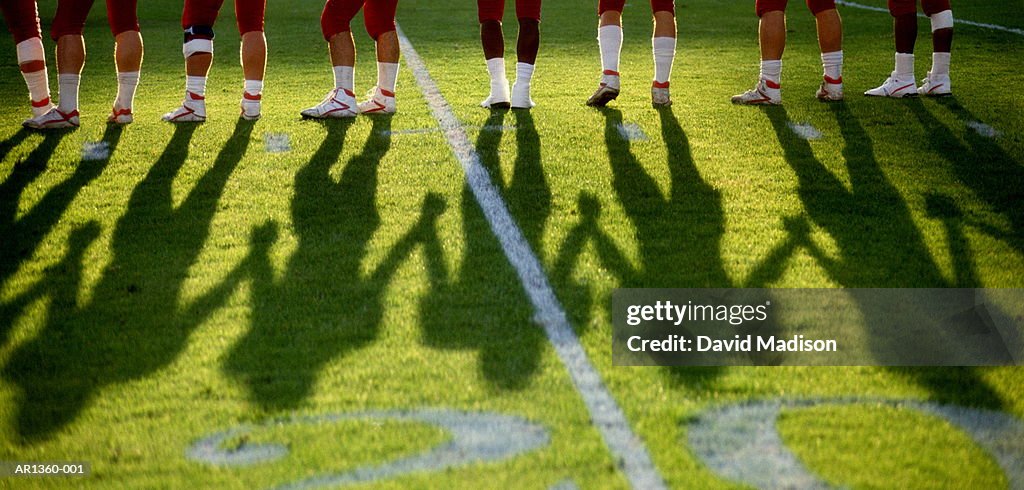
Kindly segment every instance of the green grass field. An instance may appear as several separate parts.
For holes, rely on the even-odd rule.
[[[396,117],[324,123],[299,120],[298,114],[330,89],[331,73],[319,27],[320,0],[271,1],[266,16],[270,55],[262,120],[251,124],[237,119],[241,80],[231,5],[222,10],[204,125],[172,127],[158,118],[179,103],[184,82],[178,0],[139,2],[146,53],[134,124],[119,130],[103,124],[116,89],[109,31],[99,6],[87,26],[88,59],[81,90],[82,128],[44,135],[19,128],[29,111],[11,42],[0,51],[0,377],[0,461],[89,461],[90,478],[2,478],[0,487],[153,488],[266,488],[393,462],[441,446],[453,436],[436,425],[392,418],[328,420],[330,414],[436,409],[512,416],[546,428],[546,443],[507,458],[394,472],[361,483],[374,488],[625,488],[631,485],[542,328],[517,273],[503,252],[409,68],[402,66]],[[940,100],[874,100],[857,95],[881,82],[893,67],[888,15],[844,6],[847,102],[825,106],[812,97],[821,77],[813,21],[799,1],[790,7],[782,109],[733,107],[727,98],[753,85],[758,59],[753,1],[678,0],[680,49],[674,67],[672,111],[650,109],[650,14],[645,2],[632,2],[624,14],[623,95],[603,112],[583,106],[600,72],[593,1],[546,0],[532,112],[489,112],[476,106],[488,90],[473,1],[400,0],[398,21],[462,124],[547,276],[593,364],[669,488],[729,488],[741,485],[703,463],[688,442],[689,427],[712,407],[768,400],[866,400],[782,409],[778,434],[807,470],[832,485],[859,488],[1006,488],[1012,483],[993,456],[962,430],[933,414],[878,401],[915,401],[993,411],[1024,419],[1024,368],[743,367],[721,368],[615,367],[611,359],[611,293],[616,287],[725,288],[1024,287],[1024,97],[1018,91],[1024,36],[977,27],[958,27],[953,68],[956,97]],[[275,442],[289,448],[286,457],[246,465],[206,464],[188,456],[195,441],[238,427],[219,447],[228,455]],[[1023,29],[1023,3],[962,0],[953,4],[958,18]],[[372,45],[357,21],[357,93],[373,85]],[[85,162],[83,144],[107,141],[110,158]],[[922,76],[931,57],[922,18],[917,67]],[[806,142],[787,123],[810,123],[824,135]],[[618,134],[619,123],[638,125],[648,139],[627,141]],[[287,134],[291,151],[269,152],[265,140]],[[512,48],[516,25],[511,1],[504,29]],[[969,128],[977,121],[1000,133],[992,139]],[[41,2],[41,17],[52,19],[54,2]],[[53,42],[47,40],[54,93]]]

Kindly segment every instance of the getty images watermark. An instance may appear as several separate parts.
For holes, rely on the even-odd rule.
[[[947,289],[619,289],[613,295],[613,362],[618,365],[721,366],[738,365],[802,365],[971,366],[1024,364],[1024,290]]]

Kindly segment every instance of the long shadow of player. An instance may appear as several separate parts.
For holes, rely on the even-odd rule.
[[[2,371],[3,377],[18,387],[16,429],[27,442],[43,439],[73,420],[99,390],[111,384],[137,379],[168,365],[184,347],[191,332],[223,301],[224,288],[218,288],[184,309],[180,308],[181,286],[207,238],[219,198],[228,179],[246,151],[254,124],[240,120],[212,165],[176,209],[172,197],[172,183],[185,161],[194,126],[178,126],[162,155],[133,191],[125,214],[116,222],[111,245],[113,259],[103,272],[88,304],[67,308],[52,308],[38,336],[16,348]],[[63,293],[70,299],[77,293]]]
[[[688,139],[674,114],[669,110],[659,110],[663,141],[667,149],[666,161],[670,176],[670,185],[667,195],[663,194],[653,177],[646,172],[632,152],[630,141],[621,134],[623,116],[619,110],[605,109],[604,137],[613,174],[613,188],[635,231],[640,263],[635,267],[608,235],[599,228],[597,221],[600,211],[600,201],[584,193],[578,200],[582,221],[572,228],[559,253],[553,275],[560,282],[569,279],[573,267],[587,243],[592,243],[601,262],[616,278],[620,288],[729,288],[733,285],[724,268],[720,254],[721,240],[724,230],[724,216],[720,193],[703,179],[694,162]],[[670,381],[679,384],[703,383],[717,376],[721,368],[701,368],[667,367],[665,371]],[[611,301],[605,298],[604,302],[610,306]]]
[[[0,161],[4,160],[9,152],[22,143],[32,132],[25,128],[21,128],[6,139],[0,142]],[[50,133],[54,135],[58,133]]]
[[[545,336],[540,327],[531,321],[530,303],[522,288],[509,286],[519,284],[468,185],[465,185],[461,198],[464,240],[463,257],[453,278],[438,256],[428,262],[435,265],[428,268],[432,294],[422,300],[420,316],[426,344],[442,348],[475,349],[479,351],[480,368],[484,379],[500,389],[518,389],[526,386],[537,370]],[[493,182],[501,191],[510,211],[534,250],[541,250],[544,226],[551,210],[551,195],[542,167],[540,140],[531,116],[527,111],[515,111],[517,154],[510,181],[505,184],[499,151],[506,111],[493,111],[478,136],[476,149]]]
[[[45,237],[54,227],[70,204],[82,189],[101,174],[116,151],[122,132],[121,125],[108,125],[101,141],[107,144],[107,154],[104,158],[93,160],[83,160],[77,165],[73,174],[65,180],[48,190],[40,201],[18,219],[14,219],[21,193],[26,185],[36,178],[45,168],[48,160],[64,133],[47,133],[42,144],[31,154],[26,162],[18,165],[14,174],[0,186],[0,212],[4,217],[0,225],[0,285],[16,272],[22,261],[29,259]],[[3,332],[0,332],[0,344],[4,339]]]
[[[330,175],[330,168],[336,164],[344,147],[349,122],[328,121],[328,134],[308,164],[296,174],[292,218],[298,244],[282,276],[276,279],[269,257],[260,253],[251,256],[246,267],[252,280],[252,325],[247,334],[233,347],[224,364],[225,371],[244,383],[254,401],[271,410],[293,408],[309,395],[324,365],[375,340],[383,317],[384,293],[396,270],[421,241],[431,242],[439,249],[433,224],[444,209],[444,201],[433,195],[427,196],[420,221],[390,250],[388,255],[373,272],[365,274],[361,267],[367,255],[367,245],[380,224],[376,203],[379,164],[390,148],[390,117],[375,117],[371,134],[359,154],[348,161],[337,183]],[[253,236],[253,250],[266,250],[276,236],[275,225],[263,225]]]
[[[29,155],[24,160],[17,163],[4,181],[0,185],[0,226],[6,231],[11,229],[15,226],[18,209],[22,194],[28,186],[44,172],[48,165],[50,158],[65,135],[65,132],[49,132],[44,135],[43,139]],[[9,150],[25,139],[29,132],[23,130],[10,138],[4,145],[10,144]],[[10,259],[4,256],[3,265],[7,268],[7,263]],[[0,239],[8,239],[8,233],[4,233]]]
[[[816,158],[808,142],[789,129],[787,111],[780,107],[766,108],[765,112],[773,126],[787,161],[798,177],[798,194],[811,221],[825,230],[835,240],[839,257],[834,258],[814,244],[807,235],[811,227],[799,218],[786,221],[791,236],[751,275],[767,282],[778,278],[772,276],[784,270],[778,263],[786,259],[784,251],[803,246],[835,281],[846,288],[947,288],[953,286],[943,276],[931,256],[903,198],[884,174],[875,158],[872,142],[854,114],[843,103],[830,105],[837,120],[846,145],[843,150],[851,185],[849,190]],[[940,401],[998,408],[1004,405],[999,395],[972,368],[891,368],[895,372],[909,377],[930,390],[934,398]],[[865,297],[854,291],[850,295],[859,305],[873,348],[878,352],[910,358],[917,354],[917,343],[897,344],[877,340],[892,334],[887,313],[882,307],[866,308]],[[931,349],[941,349],[942,342],[932,339]],[[953,347],[956,339],[947,339]]]
[[[952,129],[943,123],[919,99],[907,100],[906,105],[917,118],[929,136],[927,140],[936,154],[947,160],[957,178],[996,212],[1004,216],[1009,224],[1009,228],[985,222],[974,222],[970,224],[998,239],[1001,239],[1020,252],[1024,252],[1024,163],[1010,155],[1000,147],[997,141],[968,128],[963,139],[959,138]],[[955,98],[950,97],[936,100],[939,104],[946,108],[965,124],[978,123],[978,119]]]

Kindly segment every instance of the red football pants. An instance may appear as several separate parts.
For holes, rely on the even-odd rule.
[[[182,18],[182,28],[187,30],[191,26],[213,27],[215,23],[224,0],[186,0]],[[264,28],[264,23],[266,0],[234,0],[234,4],[239,34],[256,31],[262,32]]]
[[[41,33],[36,2],[35,0],[0,0],[0,7],[8,27],[14,38],[16,44],[35,37],[41,37]]]
[[[55,40],[64,35],[82,35],[88,14],[95,0],[58,0],[58,5],[51,31],[51,38]],[[124,32],[140,30],[137,14],[137,0],[106,0],[107,17],[110,29],[114,36]]]
[[[365,28],[370,37],[375,40],[382,34],[395,30],[395,18],[398,0],[327,0],[321,16],[321,27],[324,38],[328,40],[336,34],[350,31],[350,23],[361,8],[363,11]]]
[[[625,4],[625,0],[599,0],[599,4],[598,11],[599,15],[607,11],[613,11],[622,12]],[[674,0],[650,0],[652,12],[668,11],[674,13]]]
[[[888,0],[888,7],[891,15],[895,17],[905,15],[916,14],[917,0]],[[950,0],[921,0],[922,11],[929,16],[951,9]]]
[[[785,11],[789,0],[756,0],[755,8],[758,17],[762,17],[765,13],[773,11]],[[816,15],[822,12],[836,8],[834,0],[806,0],[806,3],[812,14]]]
[[[480,23],[487,21],[495,21],[502,22],[505,8],[505,0],[478,0],[478,18]],[[541,11],[541,0],[516,0],[516,16],[520,19],[528,19],[540,21]]]

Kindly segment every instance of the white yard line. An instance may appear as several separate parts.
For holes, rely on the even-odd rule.
[[[512,217],[468,137],[465,130],[430,75],[425,64],[399,27],[397,31],[406,65],[410,68],[454,154],[464,170],[466,181],[479,204],[494,234],[499,241],[506,257],[515,269],[535,311],[535,321],[542,325],[588,409],[593,423],[599,430],[616,461],[633,487],[639,489],[664,489],[666,485],[651,460],[647,450],[640,438],[633,432],[624,414],[594,368],[573,330],[555,294],[541,265]]]
[[[1020,29],[1007,27],[999,25],[977,22],[955,18],[954,23],[993,30],[1015,34],[1024,36],[1024,30]],[[887,8],[876,7],[848,1],[844,0],[836,0],[836,4],[848,7],[884,13],[888,14],[889,12]],[[919,13],[919,17],[927,17],[924,15]]]

